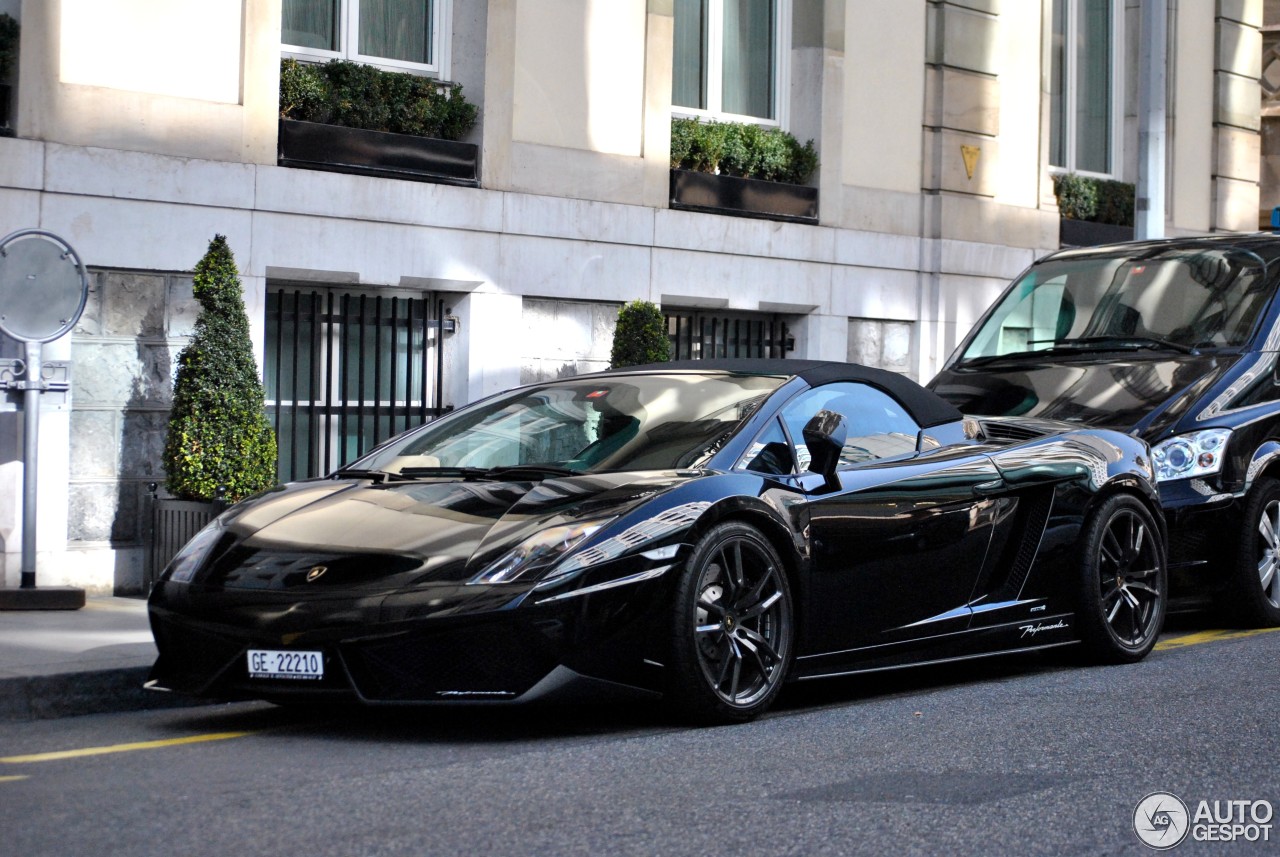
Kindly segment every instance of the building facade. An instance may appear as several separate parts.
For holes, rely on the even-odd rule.
[[[868,362],[927,381],[1012,275],[1061,242],[1053,175],[1064,171],[1134,182],[1139,0],[247,0],[213,3],[197,0],[0,0],[21,28],[19,60],[10,75],[9,137],[0,137],[1,231],[41,227],[71,242],[91,270],[90,304],[74,334],[46,348],[46,359],[72,360],[72,394],[42,414],[39,581],[130,593],[142,590],[149,482],[164,482],[160,462],[174,361],[196,318],[189,273],[214,234],[225,234],[238,259],[253,334],[281,438],[281,478],[317,474],[440,407],[457,406],[520,382],[606,367],[616,307],[634,298],[657,302],[694,357],[763,341],[787,356]],[[1170,11],[1167,235],[1255,229],[1259,213],[1261,0],[1179,0]],[[278,147],[281,58],[315,61],[343,58],[460,83],[480,114],[465,140],[478,146],[478,187],[282,166]],[[672,116],[755,123],[815,141],[817,217],[796,222],[672,207]],[[7,585],[17,585],[21,508],[20,416],[11,402],[0,411],[0,532]]]

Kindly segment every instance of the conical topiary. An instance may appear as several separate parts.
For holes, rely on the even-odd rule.
[[[652,302],[636,300],[624,305],[619,311],[611,353],[611,368],[670,361],[670,344],[661,310]]]
[[[209,501],[221,495],[232,502],[275,484],[276,439],[264,411],[264,390],[258,374],[236,264],[224,235],[216,235],[194,270],[194,294],[201,307],[191,341],[180,351],[164,456],[167,491],[181,499]]]

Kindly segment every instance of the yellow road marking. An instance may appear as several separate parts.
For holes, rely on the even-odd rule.
[[[28,779],[28,777],[24,775],[18,775],[16,776],[0,776],[0,783],[18,781]]]
[[[1212,630],[1188,634],[1160,641],[1155,645],[1155,650],[1167,650],[1205,643],[1225,640],[1240,639],[1280,630],[1280,628],[1264,628],[1262,629],[1238,630]]]
[[[238,738],[256,734],[251,731],[211,733],[180,738],[121,744],[5,757],[0,757],[0,764],[21,764],[53,761],[109,754],[162,748]]]

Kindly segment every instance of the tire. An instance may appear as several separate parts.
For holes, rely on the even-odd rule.
[[[1162,627],[1168,602],[1168,578],[1165,547],[1152,513],[1136,497],[1118,493],[1106,499],[1089,518],[1082,533],[1079,591],[1078,629],[1089,659],[1096,663],[1133,663],[1145,657],[1154,647]]]
[[[1229,570],[1224,605],[1231,618],[1251,627],[1267,627],[1280,625],[1280,480],[1269,477],[1259,478],[1246,498],[1239,548],[1233,567]]]
[[[666,699],[679,716],[701,723],[743,722],[760,715],[773,702],[786,678],[793,656],[794,623],[793,604],[784,566],[772,544],[756,529],[738,521],[716,525],[699,541],[681,573],[673,605],[671,628],[671,667]]]

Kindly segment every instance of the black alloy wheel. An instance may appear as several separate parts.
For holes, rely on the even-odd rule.
[[[1257,480],[1246,501],[1243,517],[1243,530],[1239,542],[1240,546],[1226,589],[1227,607],[1233,618],[1251,627],[1267,627],[1280,625],[1280,480],[1265,476]]]
[[[700,540],[685,567],[677,589],[673,613],[671,671],[667,700],[682,714],[700,722],[743,722],[763,712],[778,695],[791,663],[794,632],[792,598],[783,565],[773,545],[756,529],[739,521],[717,525]]]
[[[1145,657],[1155,645],[1163,624],[1167,606],[1168,590],[1165,547],[1153,516],[1144,504],[1133,496],[1118,493],[1105,500],[1089,519],[1083,532],[1079,624],[1081,637],[1092,659],[1104,663],[1133,663]]]

